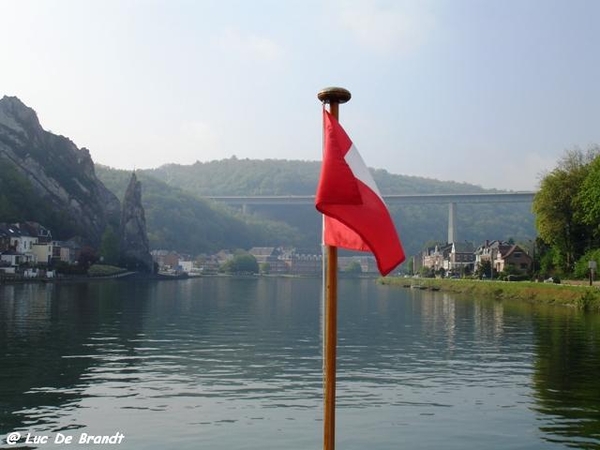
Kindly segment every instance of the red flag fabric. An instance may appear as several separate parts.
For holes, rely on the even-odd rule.
[[[321,172],[314,205],[325,216],[323,237],[324,244],[352,250],[373,252],[380,272],[384,277],[405,260],[405,254],[393,221],[372,176],[353,143],[339,123],[327,110],[323,109],[324,129],[324,151]]]

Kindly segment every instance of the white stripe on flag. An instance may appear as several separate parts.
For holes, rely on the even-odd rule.
[[[381,198],[382,197],[374,180],[368,168],[362,158],[355,145],[353,143],[352,145],[346,154],[344,158],[346,162],[352,171],[355,177],[365,184]]]

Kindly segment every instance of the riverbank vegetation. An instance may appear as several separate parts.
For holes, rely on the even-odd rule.
[[[435,290],[473,297],[490,297],[496,299],[509,299],[542,304],[568,306],[583,310],[600,312],[600,290],[598,286],[591,286],[580,284],[562,284],[531,282],[488,281],[467,279],[413,278],[400,278],[390,277],[380,279],[380,283],[386,285],[407,288],[412,288],[416,287]]]
[[[118,275],[126,272],[126,270],[120,267],[110,265],[102,264],[94,264],[87,270],[87,275],[91,277],[108,277]]]
[[[597,261],[600,256],[600,145],[591,145],[585,152],[577,148],[567,151],[554,170],[544,176],[541,181],[539,190],[534,199],[533,206],[536,228],[539,236],[536,242],[539,273],[546,275],[558,275],[562,278],[571,277],[582,278],[588,275],[590,261]]]

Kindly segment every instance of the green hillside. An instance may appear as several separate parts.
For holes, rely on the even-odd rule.
[[[50,207],[45,205],[42,200],[34,190],[29,180],[23,175],[15,170],[14,164],[4,160],[0,159],[0,218],[5,222],[15,222],[28,220],[32,220],[44,223],[52,222],[53,216],[52,211]]]
[[[194,255],[214,252],[224,249],[249,248],[253,246],[282,244],[286,243],[297,244],[299,231],[284,223],[278,223],[250,216],[242,219],[233,211],[229,211],[221,205],[212,204],[178,188],[170,186],[140,171],[136,171],[137,176],[142,184],[142,201],[145,212],[149,242],[152,249],[164,249],[173,250]],[[98,177],[118,198],[122,199],[131,174],[127,171],[113,169],[98,165],[95,170]],[[279,241],[272,238],[278,235]]]
[[[141,171],[172,185],[201,196],[214,195],[311,195],[315,192],[320,169],[320,162],[291,160],[268,160],[238,159],[234,157],[228,159],[188,165],[167,164],[155,169]],[[451,193],[494,192],[470,184],[401,175],[394,175],[382,169],[373,170],[374,177],[382,194]]]
[[[318,162],[274,160],[231,159],[186,165],[166,165],[156,169],[142,171],[143,173],[162,180],[166,183],[198,196],[219,195],[313,195],[317,185],[320,167]],[[477,244],[487,240],[512,238],[517,242],[531,240],[535,236],[534,221],[530,204],[459,204],[457,208],[457,221],[458,239],[471,241]],[[390,205],[390,211],[394,219],[408,254],[416,254],[427,242],[438,241],[446,242],[447,237],[448,205]],[[470,184],[391,174],[384,170],[373,170],[374,178],[383,194],[502,192],[494,190],[490,191]],[[299,231],[299,238],[306,247],[320,242],[321,217],[312,206],[291,206],[267,206],[253,207],[254,214],[273,220],[286,222]]]

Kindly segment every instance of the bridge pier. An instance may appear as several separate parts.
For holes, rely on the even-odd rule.
[[[448,228],[447,242],[450,243],[456,242],[456,202],[450,202],[449,205]]]

